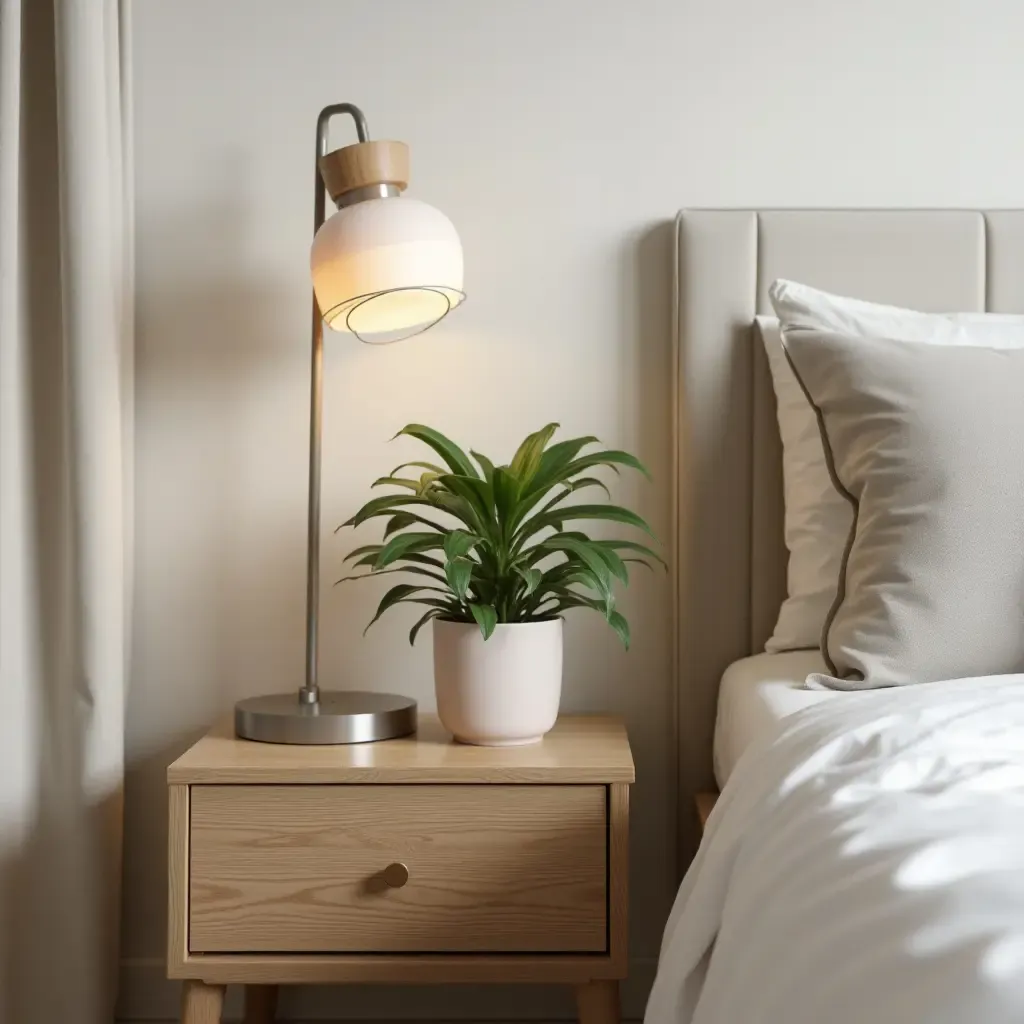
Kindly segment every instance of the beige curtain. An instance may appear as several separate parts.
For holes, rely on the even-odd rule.
[[[0,0],[0,636],[0,1021],[9,1024],[105,1024],[113,1020],[116,976],[124,714],[130,598],[131,334],[131,188],[125,22],[116,0]]]

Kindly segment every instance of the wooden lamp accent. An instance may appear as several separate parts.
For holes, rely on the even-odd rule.
[[[401,192],[407,188],[409,180],[409,147],[403,142],[382,140],[361,142],[338,149],[319,157],[318,164],[324,182],[333,201],[337,202],[340,196],[355,190],[378,185],[391,185]]]

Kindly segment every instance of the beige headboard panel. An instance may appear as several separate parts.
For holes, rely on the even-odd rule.
[[[785,277],[856,297],[934,311],[1024,311],[1024,211],[687,211],[680,212],[676,224],[675,326],[677,341],[676,396],[676,658],[679,732],[681,852],[685,864],[693,847],[691,794],[712,785],[712,739],[719,679],[728,663],[760,649],[770,633],[784,592],[786,560],[783,546],[780,453],[773,396],[764,355],[750,327],[755,314],[770,312],[766,289],[776,277]]]

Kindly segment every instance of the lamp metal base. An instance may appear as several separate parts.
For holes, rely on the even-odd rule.
[[[235,732],[241,738],[260,742],[303,745],[318,745],[364,743],[399,737],[415,732],[417,727],[417,705],[415,700],[400,695],[362,691],[320,691],[319,702],[312,704],[300,703],[297,692],[248,698],[235,705]]]

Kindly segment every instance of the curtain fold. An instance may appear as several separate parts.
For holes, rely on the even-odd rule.
[[[113,1019],[117,969],[125,690],[128,675],[131,592],[132,254],[130,119],[124,17],[115,0],[0,0],[0,916],[0,1022],[107,1024]]]

